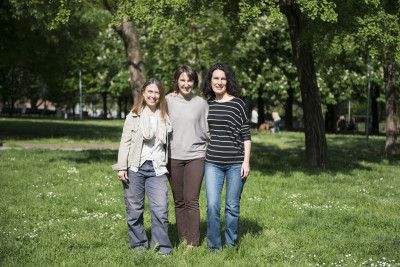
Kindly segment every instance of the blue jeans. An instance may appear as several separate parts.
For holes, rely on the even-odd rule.
[[[222,249],[220,230],[220,220],[221,198],[221,194],[225,178],[226,177],[225,215],[226,226],[225,227],[225,236],[226,246],[232,246],[236,247],[235,243],[238,235],[238,227],[240,208],[240,201],[243,188],[246,179],[241,179],[241,168],[242,164],[232,164],[226,165],[214,164],[206,162],[205,167],[205,180],[207,203],[207,244],[210,249]]]
[[[124,189],[124,196],[127,215],[129,242],[130,247],[137,251],[148,247],[148,241],[145,229],[143,223],[143,215],[145,196],[145,191],[148,197],[151,216],[151,236],[152,246],[156,251],[160,251],[164,254],[168,254],[173,250],[168,235],[168,194],[167,175],[156,176],[153,166],[152,161],[147,161],[139,168],[138,172],[134,172],[128,168],[128,183],[123,183]]]
[[[274,122],[274,132],[275,132],[279,133],[280,131],[279,125],[280,121],[281,120],[278,120]]]

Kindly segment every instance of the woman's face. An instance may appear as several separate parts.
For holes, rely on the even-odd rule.
[[[181,97],[186,97],[190,95],[194,86],[194,81],[190,79],[186,72],[184,72],[180,74],[178,81],[178,85],[179,91],[178,95],[183,96]]]
[[[144,92],[143,93],[143,97],[145,101],[147,106],[151,109],[154,110],[159,102],[160,96],[159,90],[156,84],[151,84],[146,87]]]
[[[224,71],[217,69],[213,71],[211,79],[211,84],[213,92],[217,95],[221,96],[225,94],[226,93],[226,89],[227,81],[226,76]]]

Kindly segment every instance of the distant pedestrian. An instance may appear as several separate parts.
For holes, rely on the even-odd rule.
[[[272,115],[274,122],[274,133],[280,133],[279,123],[281,122],[281,119],[278,113],[274,107],[272,114]]]
[[[342,115],[342,117],[341,115],[337,121],[337,127],[338,131],[345,131],[347,127],[347,123],[345,119],[345,116]]]
[[[256,107],[254,108],[253,109],[251,115],[251,128],[253,129],[257,129],[258,125],[258,108]]]
[[[152,78],[143,85],[138,101],[126,117],[121,139],[118,155],[118,163],[111,167],[118,172],[118,179],[122,182],[124,189],[124,196],[127,215],[129,246],[135,250],[140,250],[148,247],[148,240],[143,222],[144,201],[146,192],[148,198],[151,216],[151,240],[153,249],[167,255],[173,250],[168,234],[168,211],[167,158],[168,135],[172,130],[167,111],[164,87],[157,79]]]

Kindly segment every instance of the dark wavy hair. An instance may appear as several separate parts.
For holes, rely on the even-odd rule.
[[[179,78],[182,73],[186,73],[189,79],[194,81],[194,90],[198,85],[198,76],[195,70],[191,67],[187,65],[183,65],[177,69],[174,75],[173,87],[177,93],[178,91],[179,93],[178,82]]]
[[[234,71],[227,65],[222,63],[217,63],[208,69],[207,73],[205,75],[200,87],[201,94],[206,98],[215,99],[215,94],[212,89],[211,83],[212,75],[215,70],[220,70],[224,72],[227,80],[226,91],[229,95],[231,95],[235,97],[240,97],[241,93],[241,89],[240,87]]]

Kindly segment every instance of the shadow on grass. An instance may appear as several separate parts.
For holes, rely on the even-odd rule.
[[[378,164],[383,163],[390,166],[400,166],[400,155],[387,155],[383,153],[379,153],[358,151],[347,151],[343,152],[338,150],[329,150],[329,165],[325,168],[320,168],[310,167],[306,162],[304,150],[281,150],[268,148],[263,150],[258,150],[252,151],[250,164],[252,171],[259,171],[263,175],[273,175],[276,173],[283,173],[290,177],[292,172],[298,172],[310,175],[318,175],[324,173],[339,174],[337,173],[347,174],[359,170],[364,170],[369,171],[374,169],[368,164]],[[62,160],[73,161],[79,164],[83,164],[93,162],[95,163],[108,162],[111,171],[111,165],[117,162],[118,151],[114,150],[87,150],[77,153],[63,153],[63,157],[51,159],[54,161]]]
[[[245,235],[249,234],[254,237],[258,235],[258,234],[262,229],[260,225],[256,222],[248,219],[242,216],[239,221],[238,234],[237,240],[240,242],[241,238]],[[169,225],[169,234],[170,240],[174,248],[178,247],[180,243],[178,236],[178,232],[176,223],[174,223]],[[200,220],[200,245],[207,244],[207,220]],[[225,241],[224,233],[225,227],[225,221],[222,213],[221,216],[221,240],[223,245]],[[146,233],[150,238],[151,231],[149,228]]]
[[[383,153],[368,152],[352,150],[353,151],[343,151],[330,149],[328,152],[329,162],[328,167],[324,168],[317,168],[309,166],[306,162],[305,154],[305,150],[281,150],[269,147],[268,148],[252,151],[250,164],[252,170],[259,171],[264,175],[272,175],[278,172],[289,174],[293,172],[301,172],[310,175],[318,175],[322,173],[327,172],[334,174],[339,173],[347,174],[352,171],[359,170],[372,170],[372,167],[368,166],[371,163],[377,164],[385,162],[385,164],[396,166],[400,166],[400,155],[387,155]]]
[[[114,150],[110,150],[104,149],[106,150],[88,150],[76,152],[77,151],[72,151],[72,153],[67,153],[71,151],[64,151],[63,155],[62,157],[54,158],[49,161],[53,162],[63,160],[72,161],[78,164],[97,163],[106,162],[110,162],[110,171],[111,169],[111,165],[117,163],[118,153],[118,151]]]
[[[86,140],[107,139],[113,142],[119,142],[121,136],[123,121],[121,121],[120,126],[98,125],[94,124],[82,123],[78,121],[74,122],[55,120],[44,121],[40,120],[37,121],[33,120],[0,120],[0,139],[6,139],[29,140],[41,138],[64,138],[74,140]]]

